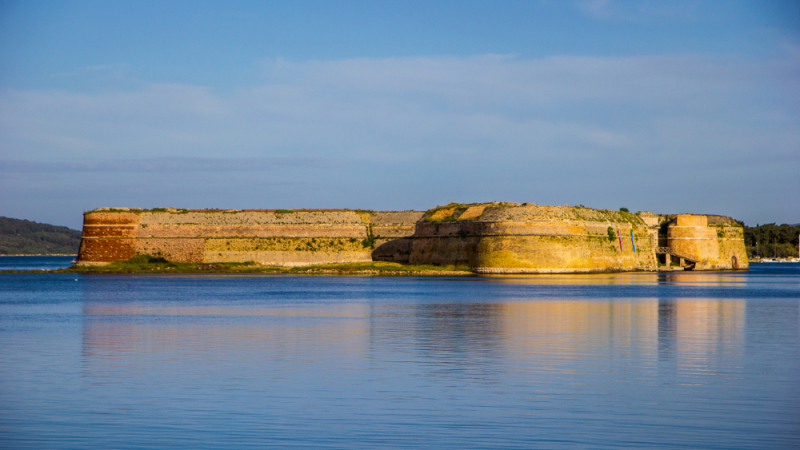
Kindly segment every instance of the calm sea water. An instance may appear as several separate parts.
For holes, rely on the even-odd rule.
[[[0,256],[0,270],[28,270],[32,271],[51,270],[66,268],[70,267],[76,256]]]
[[[0,274],[0,447],[7,448],[490,448],[707,448],[730,449],[800,448],[800,266],[795,264],[754,264],[749,272],[714,273],[578,275],[483,278],[414,278],[293,276],[81,276],[57,274]]]

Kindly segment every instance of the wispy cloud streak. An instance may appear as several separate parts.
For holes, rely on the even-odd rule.
[[[430,207],[432,202],[513,199],[546,203],[617,204],[619,197],[632,198],[625,206],[674,211],[674,204],[696,204],[694,211],[736,214],[744,196],[760,190],[762,200],[773,195],[745,180],[766,178],[789,189],[800,189],[793,169],[800,161],[800,52],[792,52],[773,60],[691,56],[593,57],[557,57],[528,60],[504,54],[467,57],[391,58],[296,62],[281,60],[264,61],[262,81],[247,89],[221,93],[207,87],[172,84],[151,84],[87,93],[64,91],[1,91],[0,100],[0,172],[20,175],[0,187],[23,192],[33,182],[44,193],[51,173],[62,173],[73,183],[100,176],[105,173],[243,174],[254,179],[236,187],[222,176],[215,178],[214,195],[232,199],[269,171],[271,180],[301,186],[282,193],[279,200],[296,199],[295,206],[324,206],[344,197],[350,206],[381,208]],[[749,209],[791,210],[778,200],[764,200]],[[183,177],[189,193],[193,182],[207,189],[209,175]],[[301,199],[325,199],[326,203],[303,203]]]
[[[60,173],[83,172],[168,173],[214,172],[259,172],[281,170],[297,168],[332,168],[339,165],[334,162],[319,158],[196,158],[165,157],[161,158],[100,160],[27,161],[11,160],[0,160],[0,173]]]

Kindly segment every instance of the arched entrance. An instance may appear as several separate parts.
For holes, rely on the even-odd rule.
[[[731,259],[731,264],[733,269],[738,269],[739,267],[738,260],[736,256],[734,254]]]

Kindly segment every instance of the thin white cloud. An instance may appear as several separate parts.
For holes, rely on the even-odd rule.
[[[52,78],[75,78],[79,77],[83,78],[90,77],[94,79],[107,79],[122,80],[129,66],[127,63],[119,63],[115,64],[108,64],[88,66],[75,71],[54,73],[49,76]]]
[[[574,2],[575,9],[595,19],[628,22],[648,22],[656,20],[691,21],[696,19],[698,8],[701,2],[697,0],[674,0],[669,2],[650,0],[623,1],[619,0],[581,0]]]
[[[489,148],[509,156],[531,144],[550,147],[586,145],[599,151],[609,148],[659,147],[648,138],[656,124],[666,119],[685,119],[699,127],[712,122],[752,124],[752,116],[782,115],[789,122],[797,120],[798,89],[793,81],[798,67],[798,58],[764,63],[722,59],[709,61],[696,57],[652,57],[612,58],[562,57],[523,61],[509,56],[492,55],[468,58],[402,58],[268,63],[264,85],[223,95],[204,87],[154,83],[134,91],[109,91],[93,94],[58,91],[5,91],[0,99],[0,133],[7,158],[98,157],[215,156],[221,151],[240,157],[271,155],[334,155],[345,158],[367,153],[376,158],[391,152],[421,148],[426,156],[452,148],[483,151]],[[718,125],[707,125],[710,140],[726,138],[717,134]]]
[[[607,18],[611,16],[611,12],[608,0],[582,0],[575,3],[576,7],[581,11],[595,18]]]
[[[744,188],[742,173],[797,185],[790,166],[798,164],[800,136],[800,56],[790,52],[783,58],[768,61],[694,56],[596,57],[558,57],[528,60],[506,55],[423,58],[393,58],[295,62],[282,60],[263,62],[264,81],[249,89],[221,93],[207,87],[172,84],[144,84],[134,89],[107,89],[92,94],[63,91],[0,91],[0,159],[31,163],[28,179],[35,176],[40,163],[73,161],[81,171],[80,161],[107,161],[88,173],[148,171],[133,161],[177,158],[172,171],[200,172],[220,158],[238,161],[219,164],[220,170],[241,171],[248,161],[296,160],[339,162],[335,171],[317,167],[253,165],[282,174],[282,180],[308,187],[291,195],[348,198],[351,206],[388,207],[357,202],[377,195],[376,186],[412,183],[401,192],[410,198],[426,198],[436,192],[453,199],[482,192],[494,199],[513,199],[510,193],[525,191],[538,195],[548,192],[601,197],[626,192],[624,187],[661,185],[653,179],[671,180],[672,186],[714,192],[732,206]],[[223,182],[215,189],[222,194],[228,188]],[[576,198],[579,203],[590,204],[592,199]],[[547,201],[525,196],[526,201]]]
[[[616,136],[615,140],[595,139],[598,145],[613,141],[612,147],[633,143],[637,131],[663,117],[696,118],[699,124],[710,119],[721,121],[741,120],[754,113],[767,114],[779,112],[793,119],[792,98],[797,99],[798,91],[792,82],[798,61],[782,61],[765,64],[723,60],[709,62],[690,57],[590,58],[565,57],[526,61],[508,57],[490,56],[470,58],[361,59],[338,61],[276,64],[264,86],[223,95],[204,87],[152,84],[139,90],[83,94],[60,91],[36,92],[5,91],[0,104],[1,133],[7,157],[59,157],[70,156],[112,156],[120,152],[132,152],[132,156],[212,156],[222,148],[239,156],[252,156],[264,150],[280,151],[282,147],[315,153],[326,151],[320,145],[348,146],[358,153],[355,141],[378,143],[387,137],[404,141],[412,137],[457,143],[478,138],[506,145],[535,138],[524,130],[536,127],[555,144],[570,142],[572,136]],[[556,135],[558,129],[569,130],[568,134]]]
[[[59,161],[38,161],[0,160],[0,174],[53,173],[97,172],[108,173],[173,173],[182,172],[186,173],[197,172],[263,172],[296,168],[331,168],[336,167],[335,163],[319,158],[195,158],[163,157],[161,158],[127,159],[71,159]]]

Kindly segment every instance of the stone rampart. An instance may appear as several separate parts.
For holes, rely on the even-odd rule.
[[[161,256],[171,261],[205,263],[250,261],[269,266],[301,266],[317,264],[380,261],[420,264],[467,266],[479,274],[650,271],[671,269],[676,257],[684,268],[698,270],[748,269],[742,227],[731,218],[711,215],[661,215],[576,207],[505,203],[485,203],[468,205],[453,204],[422,212],[414,211],[304,210],[292,211],[270,210],[226,211],[164,209],[156,210],[97,210],[85,214],[78,264],[101,264],[129,259],[138,254]]]
[[[668,233],[667,238],[669,249],[677,256],[691,259],[695,261],[694,270],[711,270],[744,269],[749,268],[743,236],[743,228],[734,221],[720,216],[711,216],[682,214],[677,216],[675,222],[668,225]]]
[[[379,212],[348,210],[246,211],[133,210],[97,210],[85,214],[82,244],[77,264],[101,264],[129,259],[138,254],[149,254],[177,262],[242,262],[251,261],[266,265],[293,266],[333,263],[372,261],[372,251],[375,246],[413,234],[415,222],[422,217],[422,212]]]
[[[656,270],[651,234],[645,222],[634,214],[577,207],[562,207],[497,203],[493,204],[450,206],[427,212],[423,222],[419,223],[412,239],[409,262],[413,264],[443,264],[466,265],[478,273],[494,274],[505,273],[542,273]],[[633,241],[636,245],[636,252],[632,245]]]

